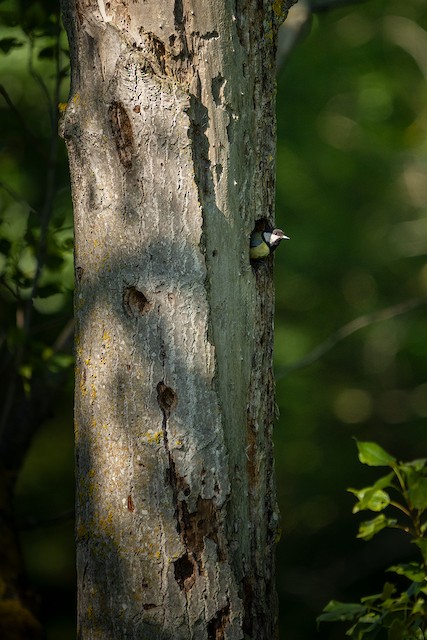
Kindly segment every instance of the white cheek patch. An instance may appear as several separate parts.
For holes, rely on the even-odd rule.
[[[283,236],[279,236],[273,233],[272,233],[270,237],[270,243],[273,244],[278,240],[280,240],[284,237]]]

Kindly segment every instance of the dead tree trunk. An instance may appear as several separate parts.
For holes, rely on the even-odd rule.
[[[79,639],[202,640],[272,639],[275,634],[274,544],[277,523],[271,438],[275,409],[272,370],[273,292],[271,260],[254,268],[248,260],[249,237],[257,219],[273,219],[275,138],[274,95],[276,30],[285,13],[284,2],[243,0],[144,0],[63,0],[63,14],[71,45],[72,89],[62,126],[69,153],[75,214],[76,418],[78,610]]]

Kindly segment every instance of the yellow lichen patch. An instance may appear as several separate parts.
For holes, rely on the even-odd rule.
[[[99,517],[98,520],[99,527],[104,530],[104,531],[107,535],[111,537],[114,531],[113,522],[113,513],[110,509],[105,517]]]
[[[283,0],[273,0],[272,7],[274,13],[277,18],[282,18],[284,14],[283,7]]]
[[[79,524],[76,530],[76,537],[77,541],[83,540],[89,536],[89,532],[87,527],[83,524]]]
[[[67,103],[60,102],[59,104],[58,102],[58,110],[61,114],[65,113],[67,107]]]
[[[79,387],[83,397],[87,395],[87,390],[83,377],[81,377]]]
[[[266,27],[265,34],[265,39],[267,43],[271,43],[273,41],[274,37],[273,27],[271,22],[268,22],[267,29]]]
[[[86,359],[85,358],[84,363],[88,366],[92,365],[91,364],[91,359],[90,357]]]
[[[102,336],[102,341],[107,344],[110,343],[111,339],[111,336],[105,329]]]
[[[73,424],[74,426],[74,432],[76,440],[78,439],[79,433],[80,432],[79,427],[77,420],[74,420]]]
[[[150,443],[161,444],[163,433],[162,435],[162,431],[160,431],[154,432],[150,431],[140,436],[148,443]]]
[[[92,481],[88,481],[87,477],[86,479],[81,481],[84,485],[85,487],[83,491],[79,494],[80,501],[83,503],[87,500],[87,496],[91,497],[94,494],[96,486],[96,482]]]
[[[94,384],[91,384],[91,391],[90,393],[91,401],[94,401],[96,398],[97,394],[97,390]]]
[[[75,311],[77,311],[83,308],[85,304],[85,299],[81,294],[74,300]]]

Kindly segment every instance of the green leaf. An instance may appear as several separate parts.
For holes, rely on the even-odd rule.
[[[394,565],[388,568],[387,571],[393,572],[399,575],[404,576],[410,580],[416,582],[420,582],[424,580],[426,576],[425,570],[421,564],[414,562],[410,562],[410,563]]]
[[[404,463],[403,467],[408,467],[414,469],[414,470],[419,472],[425,470],[427,473],[427,458],[420,458],[422,459],[418,459],[408,462]]]
[[[425,538],[416,538],[411,541],[418,546],[421,551],[423,558],[424,561],[427,565],[427,539]]]
[[[412,614],[416,614],[418,613],[425,614],[425,602],[424,598],[418,598],[415,603],[412,609]]]
[[[318,622],[333,621],[350,621],[354,620],[356,616],[364,615],[367,611],[367,607],[361,604],[351,603],[343,603],[338,601],[332,600],[325,607],[322,614],[317,619]]]
[[[393,487],[393,481],[396,475],[392,472],[388,474],[379,478],[372,486],[372,488],[377,489],[383,489],[387,487]]]
[[[377,490],[372,487],[367,487],[360,490],[348,489],[348,491],[354,494],[358,498],[358,502],[353,506],[353,514],[363,510],[370,510],[376,512],[381,511],[389,505],[390,501],[389,495],[381,489]]]
[[[405,593],[408,599],[416,597],[421,593],[424,593],[426,587],[422,586],[426,583],[424,582],[411,582],[410,586],[409,587]]]
[[[425,510],[427,507],[427,477],[419,477],[413,482],[409,482],[408,493],[411,502],[413,507],[421,511]]]
[[[396,589],[395,585],[391,583],[387,582],[384,585],[382,594],[381,595],[382,600],[387,600],[395,593]]]
[[[59,372],[64,370],[72,366],[74,362],[74,357],[70,354],[62,353],[58,353],[49,358],[46,358],[47,362],[47,366],[49,370],[55,372]]]
[[[371,627],[377,623],[380,619],[380,615],[376,613],[372,612],[368,612],[368,613],[360,617],[359,618],[358,622],[360,623],[367,624],[371,625]]]
[[[376,593],[378,594],[374,594],[367,596],[361,597],[361,602],[369,606],[373,606],[374,603],[382,598],[382,594],[380,593]]]
[[[397,524],[397,520],[388,518],[383,514],[382,514],[371,520],[360,523],[359,530],[357,537],[365,540],[369,540],[381,530],[387,527],[393,527]]]
[[[396,463],[396,459],[388,453],[377,444],[373,442],[362,442],[356,441],[359,453],[359,459],[361,463],[371,466],[392,466]]]

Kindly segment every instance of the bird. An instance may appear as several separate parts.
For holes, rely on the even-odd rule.
[[[263,259],[269,256],[279,245],[282,240],[290,238],[280,229],[265,228],[263,231],[254,231],[251,236],[250,243],[250,260],[256,260]]]

